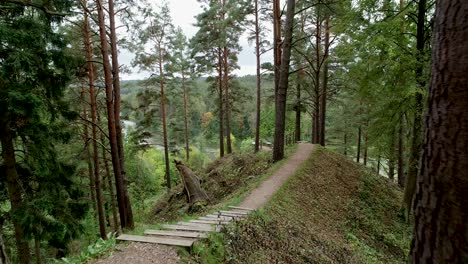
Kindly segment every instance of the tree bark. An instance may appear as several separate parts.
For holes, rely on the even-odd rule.
[[[169,158],[167,131],[166,118],[165,99],[166,101],[165,94],[165,88],[164,90],[165,81],[163,69],[162,47],[158,44],[159,45],[158,50],[159,54],[159,62],[160,84],[161,107],[161,112],[163,131],[163,143],[164,147],[165,165],[165,173],[167,189],[170,190],[171,188],[170,165]]]
[[[89,186],[90,190],[90,194],[91,204],[94,212],[96,215],[97,211],[96,204],[95,181],[93,169],[92,158],[91,152],[89,146],[89,129],[88,122],[87,105],[84,85],[81,90],[82,112],[82,118],[85,120],[83,124],[83,141],[86,152],[86,162],[88,170]]]
[[[200,180],[191,169],[180,162],[175,160],[176,167],[180,174],[187,195],[187,199],[191,206],[198,204],[206,205],[209,199],[207,194],[202,188],[200,184]]]
[[[300,80],[298,80],[297,87],[296,97],[295,122],[295,140],[296,142],[301,141],[301,89]]]
[[[361,126],[359,126],[358,131],[358,136],[357,151],[357,155],[356,162],[358,163],[360,162],[361,148],[361,135],[362,131]]]
[[[396,135],[395,134],[395,130],[393,130],[391,135],[390,148],[389,146],[390,153],[388,157],[388,176],[390,180],[394,181],[395,177],[395,139]]]
[[[467,18],[468,2],[464,0],[443,1],[437,0],[436,7],[432,57],[432,75],[430,83],[428,105],[428,114],[425,121],[425,132],[421,168],[417,180],[417,189],[415,199],[415,218],[414,237],[411,249],[411,263],[468,263],[468,180],[467,176],[468,166],[468,112],[466,107],[468,100],[468,38],[468,22]]]
[[[273,40],[274,62],[275,87],[275,97],[276,97],[278,90],[280,78],[280,70],[282,55],[282,44],[281,15],[280,0],[273,0],[273,35],[274,39]]]
[[[132,223],[128,223],[127,210],[123,186],[124,186],[121,171],[120,159],[116,132],[114,102],[113,104],[114,97],[113,92],[113,78],[110,64],[105,22],[102,0],[96,0],[97,5],[101,51],[103,59],[104,76],[106,89],[106,101],[108,122],[109,138],[111,150],[112,163],[115,176],[118,206],[119,208],[120,221],[122,228],[131,228],[133,227]]]
[[[124,195],[124,199],[126,210],[126,222],[127,228],[133,229],[134,225],[132,208],[131,205],[127,187],[127,182],[125,160],[122,132],[120,117],[121,106],[120,83],[120,67],[118,59],[117,37],[115,21],[114,2],[113,0],[108,0],[109,11],[110,33],[110,38],[112,58],[113,91],[114,95],[114,109],[115,115],[116,137],[119,157],[119,161],[121,169],[122,187],[122,194]]]
[[[188,162],[190,157],[189,138],[188,119],[187,100],[187,91],[186,84],[185,69],[182,69],[182,87],[183,91],[184,109],[184,117],[185,135],[185,139],[186,157],[186,161]]]
[[[314,117],[313,119],[314,123],[313,128],[314,126],[314,131],[313,144],[319,144],[321,135],[320,134],[320,122],[321,124],[320,115],[320,101],[321,93],[320,95],[321,89],[320,83],[321,61],[321,48],[320,50],[321,42],[321,24],[319,10],[318,8],[316,11],[317,18],[316,16],[315,45],[315,57],[316,61],[315,78],[315,85],[314,90],[315,94],[314,99]]]
[[[225,48],[224,46],[224,60],[223,58],[224,64],[224,74],[223,78],[224,78],[225,100],[225,115],[226,137],[226,150],[228,154],[232,153],[231,131],[230,122],[230,108],[229,87],[229,70],[228,55],[229,51],[226,46]]]
[[[105,145],[105,136],[102,132],[100,136],[100,137],[102,148],[102,158],[104,163],[105,173],[106,174],[107,182],[109,190],[109,196],[110,196],[109,200],[111,205],[111,209],[113,218],[113,228],[114,232],[118,233],[119,231],[119,227],[117,211],[115,203],[115,198],[112,180],[106,152]],[[99,123],[101,123],[99,112],[97,112],[97,118]]]
[[[274,138],[273,161],[276,162],[284,158],[284,144],[285,124],[286,106],[287,92],[289,77],[290,60],[293,28],[295,8],[295,0],[287,0],[287,10],[285,26],[285,36],[282,48],[283,48],[282,61],[280,71],[280,76],[277,95],[276,94],[275,111],[275,131]]]
[[[404,169],[404,127],[403,114],[400,118],[399,130],[398,135],[398,150],[397,154],[398,164],[397,172],[398,180],[398,184],[400,187],[404,187],[405,180]]]
[[[366,125],[366,130],[364,136],[364,145],[363,158],[363,162],[364,166],[367,166],[368,156],[368,128]]]
[[[223,95],[223,86],[222,82],[223,78],[222,69],[222,59],[221,48],[218,48],[218,82],[219,88],[218,86],[219,104],[218,110],[219,112],[219,136],[220,157],[224,157],[224,115],[223,110],[224,112],[223,100],[224,96]]]
[[[84,12],[84,28],[86,57],[88,68],[88,72],[89,92],[92,123],[92,130],[93,152],[93,161],[95,186],[96,196],[96,205],[98,216],[99,225],[101,238],[107,239],[105,219],[104,215],[103,204],[101,181],[100,169],[99,162],[99,156],[97,132],[97,118],[96,99],[94,81],[94,66],[92,60],[92,53],[91,40],[89,30],[89,25],[88,16],[87,12]]]
[[[255,135],[255,147],[254,152],[257,153],[260,148],[260,130],[261,108],[261,77],[260,44],[260,39],[259,14],[258,1],[260,0],[255,0],[254,12],[255,18],[255,26],[256,60],[256,84],[257,88],[256,109]]]
[[[323,62],[324,66],[323,71],[323,77],[322,90],[320,96],[320,131],[319,136],[320,134],[319,141],[320,145],[325,146],[325,135],[326,115],[327,101],[328,79],[328,75],[329,67],[328,62],[330,42],[330,15],[327,15],[325,22],[325,32],[324,55]]]
[[[20,184],[20,179],[16,167],[16,160],[13,139],[13,132],[9,126],[8,122],[3,122],[0,125],[0,137],[2,152],[3,164],[5,168],[4,172],[6,177],[6,185],[10,202],[11,204],[10,214],[14,228],[16,245],[20,263],[30,263],[30,250],[28,242],[24,237],[24,231],[18,218],[14,216],[18,213],[17,212],[22,206],[23,201],[22,196],[22,192]]]

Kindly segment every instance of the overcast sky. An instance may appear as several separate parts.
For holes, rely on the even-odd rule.
[[[189,38],[193,37],[197,30],[197,29],[194,25],[196,20],[195,16],[203,10],[197,0],[167,0],[168,3],[171,10],[171,14],[175,27],[180,26],[184,31],[185,35]],[[249,46],[246,35],[242,35],[239,41],[243,51],[239,54],[239,65],[242,68],[234,73],[240,76],[249,74],[256,75],[256,66],[254,50],[254,46]],[[138,72],[138,69],[133,69],[131,74],[122,74],[122,78],[125,80],[134,79],[142,79],[148,77],[150,74],[146,72]],[[129,66],[134,55],[127,51],[122,51],[119,57],[120,59],[120,64]],[[271,61],[272,54],[266,54],[262,56],[262,61]]]

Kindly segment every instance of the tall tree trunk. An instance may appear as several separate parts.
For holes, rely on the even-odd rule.
[[[113,228],[114,232],[118,233],[119,231],[118,215],[115,202],[115,198],[113,186],[112,179],[108,162],[107,157],[105,145],[105,136],[102,132],[100,135],[101,144],[102,148],[102,158],[104,163],[105,173],[106,175],[110,198],[109,199],[111,205],[111,209],[113,218]],[[101,123],[99,112],[97,110],[97,115],[98,123]]]
[[[114,2],[113,0],[108,0],[109,11],[110,33],[110,38],[112,58],[113,89],[114,99],[115,124],[116,128],[116,137],[119,157],[119,161],[121,169],[122,187],[122,194],[124,195],[124,199],[126,210],[126,220],[127,228],[133,229],[134,225],[133,216],[130,200],[127,188],[127,182],[125,160],[122,132],[120,117],[121,106],[120,87],[120,67],[118,59],[117,37],[115,21]]]
[[[273,35],[274,39],[273,40],[274,62],[275,87],[275,97],[276,97],[278,90],[280,78],[280,68],[282,61],[282,34],[281,15],[280,0],[273,0]]]
[[[121,171],[120,159],[116,132],[115,115],[113,99],[114,101],[113,88],[113,79],[109,57],[108,44],[106,34],[106,28],[102,0],[96,0],[97,5],[101,51],[103,59],[104,76],[106,89],[106,101],[108,122],[109,138],[111,150],[112,162],[114,174],[115,176],[118,206],[119,207],[120,221],[122,228],[132,228],[134,224],[128,222],[126,201],[125,200],[125,191],[123,187],[124,186]]]
[[[284,144],[285,124],[286,106],[287,92],[289,77],[289,73],[291,50],[293,28],[295,8],[295,0],[287,0],[287,10],[285,26],[285,35],[282,49],[283,47],[282,61],[280,71],[280,76],[275,105],[275,131],[274,138],[273,161],[278,161],[284,158]]]
[[[398,153],[397,151],[398,157],[397,155],[398,162],[398,166],[397,170],[398,174],[398,184],[400,187],[404,187],[405,176],[404,173],[404,125],[403,114],[400,119],[400,122],[398,136]]]
[[[295,120],[295,140],[296,142],[301,141],[301,89],[300,80],[298,80],[297,87],[296,99]]]
[[[395,178],[395,152],[396,154],[395,147],[395,139],[396,137],[395,130],[393,130],[391,135],[390,148],[389,146],[390,152],[390,153],[388,157],[388,177],[393,181]]]
[[[6,245],[5,245],[3,237],[3,231],[5,218],[2,214],[2,216],[0,216],[0,264],[9,264],[11,263],[7,253]]]
[[[166,118],[165,99],[166,101],[165,94],[165,87],[164,89],[165,82],[163,68],[162,48],[159,43],[158,49],[159,53],[159,62],[160,84],[161,107],[162,124],[163,128],[163,142],[164,146],[165,166],[165,173],[167,189],[170,190],[171,188],[170,165],[168,146],[167,131]]]
[[[319,135],[320,135],[319,141],[320,145],[325,146],[325,136],[326,114],[327,99],[328,81],[328,73],[329,67],[328,62],[330,42],[330,15],[327,15],[325,22],[325,31],[324,56],[323,61],[324,59],[323,79],[322,88],[320,96],[321,96],[320,105],[320,131]]]
[[[411,212],[414,196],[416,189],[416,180],[419,168],[418,168],[422,147],[422,127],[423,105],[423,96],[426,84],[426,79],[423,74],[425,51],[425,32],[426,6],[427,0],[419,0],[418,5],[417,36],[416,34],[417,44],[416,42],[417,50],[417,63],[415,71],[416,78],[418,85],[418,90],[415,95],[415,108],[412,133],[412,141],[410,150],[408,166],[403,203],[403,208],[405,212],[406,219],[408,219]]]
[[[381,155],[379,153],[377,161],[377,175],[380,175],[381,159]]]
[[[366,126],[366,130],[364,136],[364,145],[363,158],[363,162],[364,166],[367,166],[368,154],[368,126]]]
[[[34,240],[35,252],[36,264],[40,264],[42,263],[41,256],[40,243],[40,239],[35,237]]]
[[[417,189],[415,199],[415,218],[414,237],[411,249],[411,263],[468,263],[468,180],[467,176],[468,166],[468,113],[467,109],[468,93],[468,25],[467,15],[468,1],[462,0],[445,1],[437,0],[436,5],[434,37],[432,56],[432,74],[429,91],[428,111],[420,172],[417,181]]]
[[[20,184],[21,181],[16,168],[16,160],[13,139],[13,132],[9,126],[8,122],[1,122],[0,127],[0,137],[2,152],[3,164],[5,168],[4,171],[6,178],[6,185],[11,206],[10,213],[14,229],[17,252],[19,256],[20,263],[30,263],[30,250],[28,242],[24,236],[24,231],[19,220],[16,216],[17,212],[21,207],[23,202],[22,197],[22,192]]]
[[[261,77],[260,44],[260,39],[259,14],[258,1],[260,0],[255,0],[255,26],[256,60],[256,83],[257,87],[256,110],[255,134],[255,146],[254,153],[258,152],[260,148],[260,130],[261,108]]]
[[[361,137],[362,131],[361,126],[359,126],[358,131],[358,136],[357,151],[357,155],[356,162],[358,163],[360,162],[361,148]]]
[[[223,51],[224,57],[224,74],[223,79],[224,77],[225,98],[225,115],[226,137],[226,142],[227,148],[226,150],[228,154],[232,153],[231,131],[230,122],[230,108],[229,87],[229,68],[228,55],[229,51],[226,46],[225,48],[224,46],[224,53]]]
[[[313,144],[319,144],[320,142],[320,103],[320,94],[321,86],[320,88],[321,81],[320,83],[321,61],[321,52],[320,48],[321,44],[321,24],[319,10],[317,9],[316,25],[315,36],[316,43],[315,44],[315,49],[316,67],[315,72],[314,103],[314,117],[313,119],[314,123],[313,128],[314,126],[314,131]]]
[[[189,138],[188,119],[187,100],[187,91],[186,84],[185,69],[182,69],[182,87],[183,91],[184,107],[184,119],[185,135],[185,139],[186,157],[186,161],[188,162],[190,157]]]
[[[103,204],[101,181],[99,161],[99,157],[97,131],[97,118],[96,99],[94,81],[94,66],[92,60],[92,53],[91,40],[89,30],[89,25],[88,16],[87,12],[84,12],[84,27],[85,43],[86,57],[88,68],[88,72],[89,92],[92,123],[92,130],[93,152],[93,161],[95,186],[96,194],[96,205],[98,216],[100,231],[100,235],[102,239],[107,239],[105,219],[104,215]]]
[[[223,70],[222,65],[222,59],[221,48],[218,48],[218,85],[219,105],[218,109],[219,113],[219,136],[220,157],[224,157],[224,117],[223,108],[224,110],[223,102],[224,98],[223,93],[223,86],[222,82],[223,74],[222,75]]]
[[[82,86],[81,95],[80,95],[82,103],[82,118],[85,120],[83,124],[83,140],[86,153],[86,161],[88,172],[90,195],[91,203],[94,213],[97,213],[96,203],[95,182],[93,170],[92,157],[91,152],[89,146],[89,127],[88,122],[87,105],[85,93],[86,93],[84,85]]]

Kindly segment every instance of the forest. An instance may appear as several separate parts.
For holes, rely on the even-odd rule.
[[[178,164],[183,164],[199,175],[220,163],[241,160],[247,165],[225,169],[225,182],[234,184],[207,194],[220,200],[233,194],[251,178],[281,163],[300,142],[309,142],[343,156],[382,178],[401,192],[395,214],[412,229],[412,243],[406,243],[405,261],[413,263],[468,263],[468,257],[468,81],[468,2],[464,0],[196,0],[202,11],[196,15],[196,33],[189,37],[175,21],[168,1],[130,0],[0,0],[0,263],[79,263],[89,261],[115,245],[117,235],[164,222],[157,212],[174,209],[171,200],[186,184]],[[256,63],[255,74],[240,76],[241,35],[247,35]],[[147,72],[149,77],[142,79],[122,79],[132,72]],[[122,53],[131,53],[134,57],[129,65],[121,64]],[[93,256],[73,261],[84,254]],[[249,178],[233,181],[232,176]],[[184,206],[183,217],[191,211]]]

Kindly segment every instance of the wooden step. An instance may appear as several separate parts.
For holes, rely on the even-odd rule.
[[[244,216],[248,214],[248,212],[244,212],[231,210],[229,211],[219,211],[220,213],[225,214],[232,214]]]
[[[173,225],[165,224],[167,225],[162,225],[162,228],[166,229],[175,230],[193,231],[196,232],[210,232],[218,230],[213,226],[203,227],[198,227],[183,225]]]
[[[179,231],[175,231],[157,230],[148,230],[144,231],[145,236],[146,235],[166,236],[176,237],[193,238],[205,238],[208,236],[204,233],[197,232]]]
[[[234,219],[243,217],[240,215],[229,214],[229,215],[223,213],[219,214],[210,214],[205,217],[218,218],[232,219],[230,220]]]
[[[232,206],[228,206],[229,208],[239,210],[248,211],[250,212],[255,210],[253,209],[244,207]]]
[[[211,224],[196,223],[190,222],[178,222],[177,225],[183,225],[197,227],[206,228],[204,227],[208,228],[214,226]]]
[[[123,234],[116,238],[118,239],[116,240],[129,241],[158,244],[171,245],[187,247],[191,247],[196,240],[197,239],[178,239],[159,237],[148,236],[144,236],[130,235]]]
[[[227,211],[226,211],[224,212],[218,212],[217,214],[220,216],[228,217],[241,218],[247,215],[241,214],[232,213]]]
[[[210,217],[204,216],[206,217],[199,217],[198,220],[202,220],[215,221],[220,221],[227,222],[232,221],[233,218],[229,218],[221,217],[223,218],[214,217]]]
[[[220,224],[223,225],[229,223],[229,221],[215,220],[200,220],[196,219],[198,220],[191,220],[188,222],[197,223],[203,224],[220,225]]]

